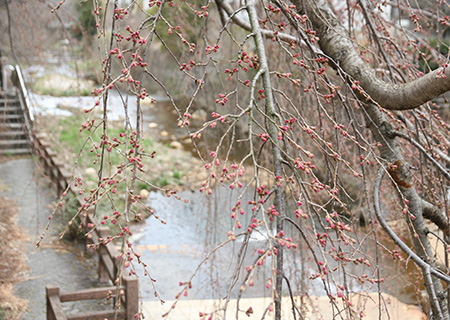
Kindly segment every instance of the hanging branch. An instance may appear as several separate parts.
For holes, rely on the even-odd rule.
[[[282,176],[282,158],[280,150],[281,147],[278,142],[278,130],[275,124],[278,117],[275,110],[275,106],[271,83],[269,67],[264,44],[263,36],[259,25],[258,16],[253,1],[249,0],[246,4],[252,30],[254,37],[256,48],[260,64],[260,69],[263,73],[262,78],[265,97],[265,111],[270,120],[267,121],[268,131],[272,144],[272,154],[275,179]],[[281,306],[283,275],[283,247],[277,243],[276,246],[278,250],[276,265],[277,271],[275,289],[275,319],[281,319]],[[277,233],[283,230],[284,218],[286,214],[284,195],[282,187],[275,183],[276,207],[279,214],[277,222]]]
[[[380,197],[379,197],[381,182],[385,172],[385,168],[381,167],[378,172],[375,181],[373,199],[374,197],[374,207],[376,216],[382,227],[389,236],[399,248],[421,268],[425,276],[425,285],[430,295],[431,304],[433,311],[433,313],[439,315],[439,319],[444,319],[439,301],[436,295],[436,290],[430,275],[432,275],[450,284],[450,277],[432,266],[423,260],[402,241],[398,235],[391,229],[381,213],[380,202]]]

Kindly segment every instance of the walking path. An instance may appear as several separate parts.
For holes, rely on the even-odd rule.
[[[98,286],[95,259],[91,258],[83,259],[83,244],[77,245],[73,243],[63,243],[58,240],[58,234],[63,229],[57,218],[47,233],[41,247],[37,250],[35,243],[42,233],[46,225],[52,209],[52,204],[55,200],[55,190],[41,174],[31,158],[23,158],[0,163],[0,181],[2,185],[6,185],[6,191],[2,191],[2,196],[16,201],[19,209],[18,224],[24,228],[29,237],[24,244],[26,248],[28,264],[31,272],[25,276],[25,280],[15,285],[16,296],[29,300],[27,310],[21,318],[28,320],[46,320],[46,309],[45,288],[46,284],[55,284],[61,286],[61,292]],[[68,314],[92,307],[79,304],[64,304]]]

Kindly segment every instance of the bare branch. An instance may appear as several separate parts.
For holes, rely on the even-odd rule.
[[[381,182],[384,175],[385,169],[380,167],[375,181],[373,199],[374,197],[374,205],[375,213],[380,224],[386,232],[391,238],[400,248],[406,254],[421,268],[425,270],[429,269],[431,274],[448,283],[450,283],[450,277],[446,275],[442,272],[432,267],[424,261],[402,241],[398,235],[392,230],[385,220],[381,212],[380,203],[380,197],[379,197]]]

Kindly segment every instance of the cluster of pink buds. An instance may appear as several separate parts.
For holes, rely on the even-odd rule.
[[[259,67],[259,60],[258,56],[256,56],[250,57],[245,50],[241,53],[241,57],[237,60],[237,62],[242,69],[246,72],[251,68],[258,69]],[[244,65],[242,64],[246,64],[249,66],[248,67]]]
[[[278,217],[279,216],[279,212],[276,210],[274,205],[272,205],[264,212],[267,214],[270,221],[274,221],[274,217]]]
[[[267,10],[268,10],[276,14],[277,14],[281,12],[281,8],[277,8],[269,4],[267,8]]]
[[[265,142],[269,139],[269,134],[264,133],[260,133],[259,136],[262,141]]]
[[[146,40],[140,36],[140,35],[139,31],[133,31],[129,25],[128,24],[126,28],[125,28],[130,34],[130,36],[125,38],[125,40],[130,41],[130,40],[134,43],[145,44],[146,42]]]
[[[228,99],[228,97],[224,94],[219,94],[218,97],[215,102],[222,105],[223,106],[227,103]]]
[[[126,9],[122,8],[119,8],[114,10],[114,17],[117,21],[119,18],[121,21],[124,17],[124,16],[128,14],[128,11]]]
[[[185,70],[190,71],[196,64],[197,63],[193,60],[190,60],[189,64],[185,63],[181,63],[179,69],[180,71]]]
[[[206,54],[211,54],[212,52],[216,53],[220,47],[218,46],[220,45],[215,44],[217,45],[212,46],[208,45],[205,50],[206,52]]]
[[[150,8],[154,6],[155,5],[158,7],[160,7],[162,3],[160,0],[158,0],[154,1],[156,0],[150,0],[149,2],[149,6]]]
[[[230,69],[226,69],[225,68],[224,73],[228,74],[228,81],[231,81],[233,74],[238,72],[238,68],[233,68],[232,70]]]
[[[197,10],[193,9],[194,14],[198,16],[200,18],[208,17],[209,13],[208,14],[209,4],[205,6],[203,6],[202,5],[201,10]]]

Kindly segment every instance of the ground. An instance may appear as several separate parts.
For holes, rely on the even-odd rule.
[[[67,291],[98,286],[96,270],[96,259],[92,258],[85,259],[84,245],[73,242],[63,242],[58,239],[58,235],[62,228],[58,218],[53,220],[51,227],[46,233],[44,240],[40,248],[36,248],[36,241],[44,231],[56,197],[55,189],[42,174],[38,164],[30,157],[3,161],[0,165],[0,184],[3,197],[8,201],[3,203],[0,213],[0,228],[5,227],[2,229],[1,246],[5,242],[9,247],[0,256],[0,284],[5,282],[6,286],[0,286],[1,290],[8,290],[14,282],[16,298],[12,296],[10,290],[5,297],[0,291],[0,305],[4,310],[1,319],[18,319],[23,312],[22,319],[39,320],[46,319],[45,285],[50,284],[60,285],[62,292]],[[80,305],[73,304],[65,306],[67,313],[74,312],[80,309]],[[24,303],[27,299],[26,308]]]

